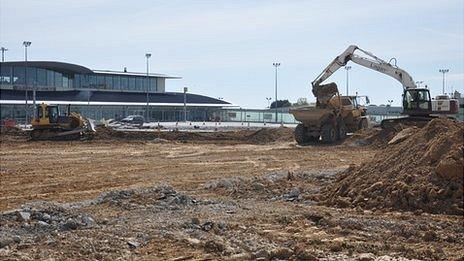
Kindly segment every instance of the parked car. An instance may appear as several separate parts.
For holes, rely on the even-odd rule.
[[[121,120],[121,122],[133,124],[137,124],[142,125],[145,121],[144,117],[140,115],[129,115]]]

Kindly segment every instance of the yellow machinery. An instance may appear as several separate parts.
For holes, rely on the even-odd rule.
[[[36,113],[31,123],[33,131],[32,129],[30,136],[32,140],[51,140],[62,139],[66,140],[75,139],[81,139],[90,138],[95,131],[93,124],[87,119],[75,112],[70,112],[70,108],[68,105],[68,111],[66,115],[62,116],[58,105],[50,105],[43,103],[37,106]]]
[[[298,144],[305,144],[309,142],[316,142],[320,140],[325,143],[332,143],[346,138],[347,132],[354,132],[368,127],[368,121],[366,115],[366,109],[358,103],[359,96],[341,96],[335,83],[331,83],[318,89],[316,93],[317,101],[315,107],[309,106],[294,108],[290,109],[290,113],[300,122],[296,127],[294,133],[295,139]],[[369,102],[368,98],[365,96],[367,102]]]

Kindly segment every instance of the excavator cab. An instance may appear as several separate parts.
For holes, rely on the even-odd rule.
[[[430,115],[432,110],[430,93],[428,89],[422,88],[411,88],[409,89],[405,89],[403,95],[403,114],[414,116],[426,116]]]

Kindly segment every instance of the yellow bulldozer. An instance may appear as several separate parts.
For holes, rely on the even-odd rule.
[[[69,104],[67,107],[67,115],[61,115],[59,105],[50,105],[43,103],[38,105],[37,105],[34,117],[31,122],[32,130],[29,137],[33,140],[66,140],[89,139],[92,137],[95,130],[93,123],[88,119],[76,112],[71,112]]]

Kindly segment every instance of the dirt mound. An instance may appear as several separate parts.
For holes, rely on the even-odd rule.
[[[408,122],[406,121],[404,122],[400,122],[393,124],[386,124],[383,128],[378,127],[366,129],[359,130],[354,133],[349,138],[345,140],[344,144],[351,146],[370,146],[378,148],[385,148],[388,144],[388,142],[400,132],[407,129],[411,131],[411,127],[422,128],[428,123],[424,121],[412,121]]]
[[[266,143],[280,141],[293,141],[293,129],[284,127],[276,128],[265,128],[257,131],[249,130],[245,130],[221,132],[198,132],[176,131],[172,131],[168,132],[164,131],[120,131],[107,127],[98,127],[93,139],[102,140],[135,140],[148,141],[156,139],[160,139],[170,141],[226,141],[246,143],[253,143],[257,144],[262,143]]]
[[[4,126],[0,127],[0,140],[2,141],[6,141],[13,140],[11,141],[19,140],[23,140],[29,137],[29,132],[25,131],[20,128],[16,127],[2,127]]]
[[[356,168],[351,169],[342,174],[335,184],[325,191],[326,203],[343,207],[350,207],[359,206],[363,208],[393,210],[424,211],[432,213],[463,214],[463,191],[464,147],[463,143],[464,125],[447,119],[434,119],[424,127],[412,133],[408,131],[409,135],[404,135],[396,140],[374,156],[374,159]]]
[[[247,139],[252,142],[257,143],[266,143],[280,141],[292,141],[294,140],[293,133],[293,128],[280,127],[278,128],[264,128],[257,131],[248,136]]]

